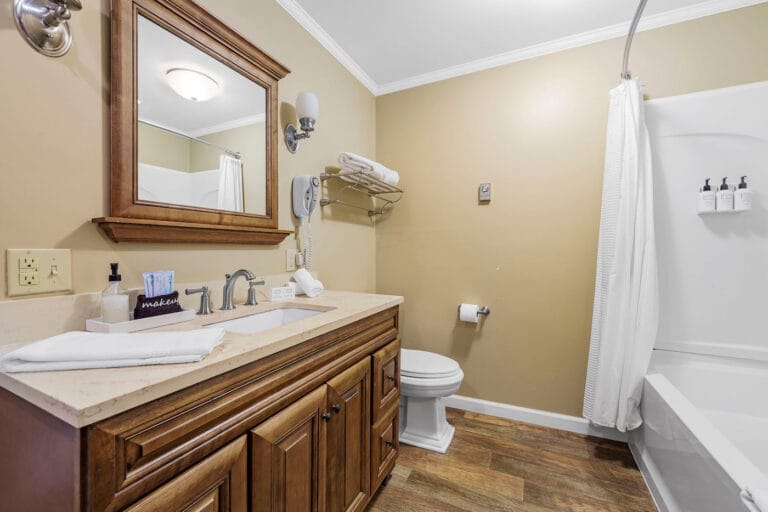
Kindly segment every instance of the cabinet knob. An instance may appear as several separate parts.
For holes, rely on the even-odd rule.
[[[340,404],[336,403],[338,404],[333,404],[332,407],[333,411],[338,412],[336,413],[340,412],[341,408]]]
[[[394,446],[394,442],[390,440],[389,440],[385,442],[388,447],[392,447]]]
[[[330,421],[330,420],[332,417],[331,413],[327,412],[323,414],[322,413],[322,417],[326,422]]]
[[[387,378],[389,380],[392,382],[396,382],[394,381],[396,380],[394,376],[388,375]]]

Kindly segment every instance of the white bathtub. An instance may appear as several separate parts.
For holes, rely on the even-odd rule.
[[[657,350],[654,354],[649,373],[645,380],[642,410],[645,424],[630,435],[630,446],[662,512],[743,512],[747,510],[740,500],[739,493],[746,485],[768,488],[768,363]]]

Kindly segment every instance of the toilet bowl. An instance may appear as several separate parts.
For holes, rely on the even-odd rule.
[[[453,438],[455,429],[446,421],[444,398],[453,394],[459,389],[464,375],[457,362],[445,356],[425,351],[401,349],[401,389],[399,442],[438,452],[445,453]]]

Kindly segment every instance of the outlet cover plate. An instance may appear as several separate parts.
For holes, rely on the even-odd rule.
[[[58,292],[67,292],[72,290],[71,271],[71,251],[67,249],[7,249],[6,254],[6,279],[8,296],[28,296]]]
[[[286,271],[294,271],[297,269],[296,264],[296,255],[299,251],[296,249],[286,249]]]

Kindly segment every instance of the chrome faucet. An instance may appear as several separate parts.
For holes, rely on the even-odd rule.
[[[240,269],[232,274],[228,274],[225,276],[226,280],[223,290],[223,302],[221,310],[231,310],[235,309],[233,302],[234,289],[236,281],[240,277],[244,277],[249,281],[254,281],[256,278],[253,273],[245,269]]]

